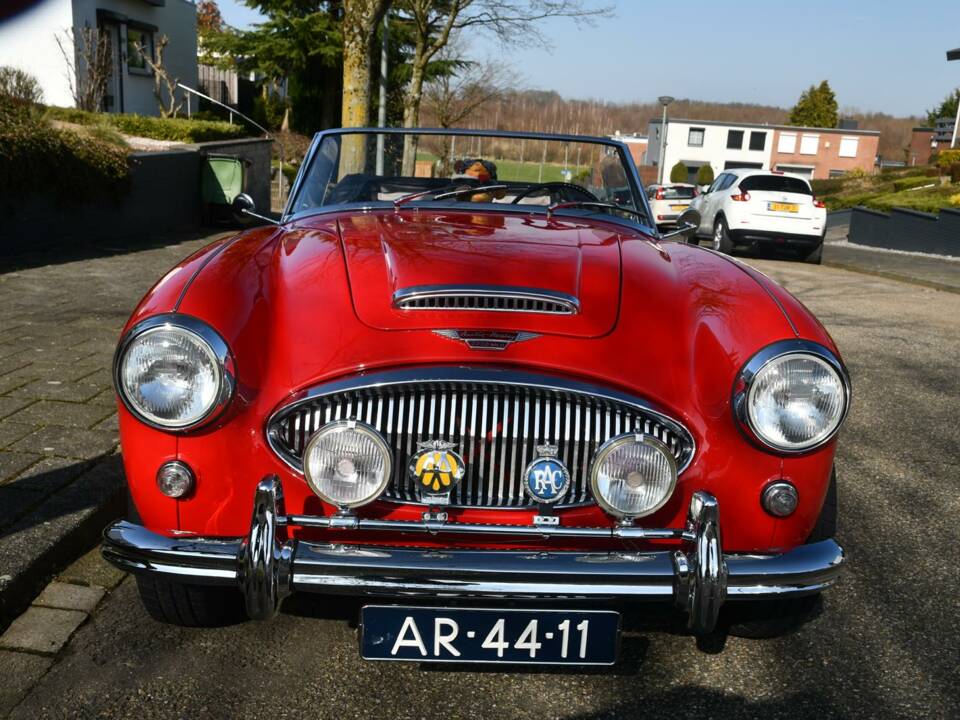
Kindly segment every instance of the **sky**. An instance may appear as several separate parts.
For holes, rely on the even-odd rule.
[[[960,84],[960,62],[946,62],[945,50],[960,47],[960,1],[946,0],[932,5],[890,0],[805,0],[801,4],[774,0],[584,0],[595,5],[616,4],[612,18],[599,18],[590,26],[563,19],[547,20],[541,28],[553,47],[543,48],[527,43],[504,52],[492,39],[481,35],[470,39],[470,52],[479,58],[490,56],[511,64],[526,88],[557,91],[566,98],[595,99],[618,102],[652,101],[661,95],[720,102],[745,102],[791,107],[806,86],[828,79],[842,109],[885,112],[897,116],[922,115]],[[239,0],[218,0],[226,22],[236,27],[246,27],[260,18]]]

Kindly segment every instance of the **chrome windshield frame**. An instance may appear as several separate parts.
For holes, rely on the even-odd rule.
[[[300,191],[321,143],[328,137],[347,134],[378,135],[414,135],[484,137],[526,140],[593,143],[610,147],[616,151],[624,168],[629,187],[633,195],[635,208],[644,214],[646,219],[629,220],[613,215],[600,215],[598,219],[618,221],[656,238],[658,234],[651,210],[636,167],[626,144],[611,138],[598,136],[452,128],[336,128],[316,133],[293,182],[280,222],[283,224],[302,217],[354,210],[390,209],[394,203],[376,202],[361,206],[354,203],[315,207],[296,212],[292,211],[294,200]],[[517,211],[509,206],[483,204],[485,209],[496,211]],[[522,212],[541,214],[539,206],[524,206]],[[588,218],[598,214],[579,211],[574,215],[583,218]],[[432,202],[416,204],[422,208],[432,208]],[[449,205],[437,204],[439,208],[450,209]]]

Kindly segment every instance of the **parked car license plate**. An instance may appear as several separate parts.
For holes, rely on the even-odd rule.
[[[361,655],[364,659],[429,662],[600,665],[612,665],[617,657],[620,615],[612,611],[541,610],[415,607],[399,606],[364,606],[361,612]]]
[[[799,209],[799,204],[789,203],[768,202],[768,211],[797,213]]]
[[[690,206],[687,204],[671,204],[670,206],[671,210],[684,210],[688,208]]]

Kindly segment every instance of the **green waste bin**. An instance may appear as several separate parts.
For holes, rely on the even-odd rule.
[[[205,220],[222,222],[231,220],[230,207],[235,197],[243,191],[245,165],[243,159],[235,156],[209,154],[204,157],[201,170],[201,200],[203,204]]]

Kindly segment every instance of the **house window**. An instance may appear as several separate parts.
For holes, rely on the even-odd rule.
[[[829,178],[837,178],[845,176],[847,172],[843,170],[838,170],[834,169],[829,171]]]
[[[843,137],[841,140],[839,150],[839,157],[852,158],[856,158],[858,151],[858,137]]]
[[[751,151],[763,151],[765,148],[766,133],[761,131],[752,131],[750,137],[750,144],[749,146]]]
[[[705,128],[690,128],[688,135],[688,146],[693,147],[703,147],[705,132]]]
[[[146,29],[128,26],[127,31],[127,62],[128,72],[135,74],[150,74],[150,69],[141,53],[137,48],[142,48],[143,52],[154,60],[154,44],[152,31]]]
[[[744,131],[736,130],[728,130],[727,149],[732,149],[739,150],[743,148]]]
[[[805,155],[815,155],[818,153],[819,143],[819,135],[804,134],[801,139],[800,148],[800,154]]]
[[[796,133],[781,133],[778,142],[778,153],[791,154],[796,153],[796,141],[797,137]]]

